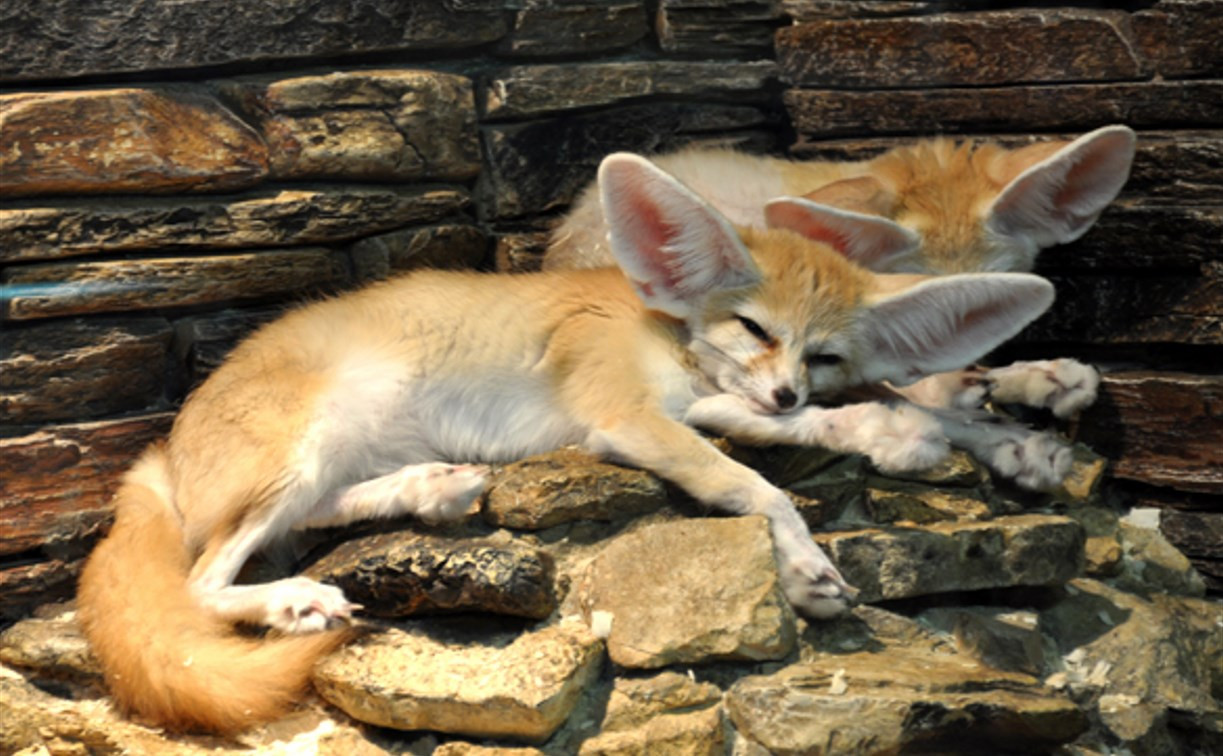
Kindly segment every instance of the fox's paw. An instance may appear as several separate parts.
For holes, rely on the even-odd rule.
[[[816,619],[828,619],[844,613],[852,604],[858,592],[846,583],[840,574],[808,536],[813,551],[783,552],[779,549],[778,561],[781,584],[787,600],[802,615]]]
[[[862,452],[868,455],[874,465],[883,472],[896,472],[927,469],[941,462],[949,452],[949,444],[938,421],[930,415],[911,405],[892,407],[880,404],[868,404],[857,421],[855,435],[862,440]]]
[[[1009,436],[992,447],[985,461],[989,467],[1002,476],[1013,480],[1022,488],[1037,491],[1047,491],[1058,487],[1069,473],[1072,462],[1072,450],[1054,436],[1044,433],[1031,433],[1023,435]]]
[[[1046,361],[1018,362],[1008,366],[991,370],[987,374],[990,385],[989,393],[993,400],[1003,403],[1015,403],[1033,407],[1050,409],[1057,418],[1068,417],[1091,405],[1095,401],[1100,380],[1099,373],[1092,367],[1071,359],[1057,359]]]
[[[970,368],[959,372],[956,376],[957,380],[948,403],[951,407],[959,409],[980,409],[990,397],[992,384],[987,372],[979,368]]]
[[[266,624],[285,633],[298,634],[321,631],[350,619],[353,611],[360,609],[360,605],[349,602],[338,587],[323,584],[304,577],[295,577],[277,581],[269,586],[272,590],[266,605]]]
[[[436,523],[458,519],[469,510],[472,503],[484,490],[490,469],[482,465],[453,465],[441,463],[424,465],[424,477],[419,481],[416,492],[414,512],[419,518],[428,523]]]

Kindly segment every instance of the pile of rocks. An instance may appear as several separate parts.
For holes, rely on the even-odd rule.
[[[865,753],[908,749],[967,752],[1094,752],[1199,753],[1223,749],[1223,605],[1205,600],[1202,580],[1158,532],[1116,514],[1098,492],[1104,464],[1081,446],[1067,487],[1037,498],[997,486],[974,460],[959,454],[931,472],[906,479],[882,477],[860,458],[789,448],[725,448],[787,487],[822,543],[867,602],[843,619],[809,623],[795,616],[781,594],[767,523],[762,517],[715,517],[648,473],[598,462],[572,449],[532,458],[499,469],[486,495],[461,523],[429,528],[401,522],[314,536],[305,573],[338,585],[366,608],[370,633],[320,663],[313,682],[318,696],[289,718],[230,741],[165,734],[118,717],[101,690],[99,672],[66,605],[49,606],[0,635],[0,698],[7,713],[0,751],[185,753],[252,748],[262,752],[639,754]],[[253,567],[264,579],[277,569],[267,563]]]

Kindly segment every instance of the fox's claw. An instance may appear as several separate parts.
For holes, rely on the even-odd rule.
[[[274,594],[266,604],[266,624],[285,633],[298,634],[321,631],[350,619],[353,612],[361,609],[361,605],[349,602],[339,588],[323,584],[304,577],[286,578],[273,584]]]

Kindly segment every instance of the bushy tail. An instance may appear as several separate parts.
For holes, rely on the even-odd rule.
[[[109,536],[96,547],[82,573],[78,594],[79,614],[86,635],[103,668],[109,688],[124,711],[139,714],[169,729],[231,733],[281,715],[307,686],[314,661],[346,640],[348,631],[262,639],[244,637],[198,605],[189,594],[186,582],[191,563],[179,517],[165,495],[166,462],[162,448],[152,447],[128,474],[115,499],[116,519]]]

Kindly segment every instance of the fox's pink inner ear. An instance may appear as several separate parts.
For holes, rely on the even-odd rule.
[[[717,290],[749,286],[759,281],[760,272],[730,222],[680,182],[640,156],[618,152],[604,159],[600,167],[598,182],[612,253],[646,305],[681,319],[687,318],[703,297]]]
[[[1135,151],[1136,137],[1133,131],[1123,125],[1101,128],[1077,139],[1023,171],[1004,188],[992,205],[986,217],[987,226],[996,233],[1013,238],[1025,238],[1041,248],[1075,240],[1091,227],[1105,208],[1118,194],[1128,178]]]
[[[785,197],[769,201],[765,207],[765,218],[770,227],[788,229],[815,241],[828,244],[855,263],[879,272],[895,270],[901,263],[919,250],[921,240],[918,234],[884,217],[869,215],[823,205],[804,198]]]

